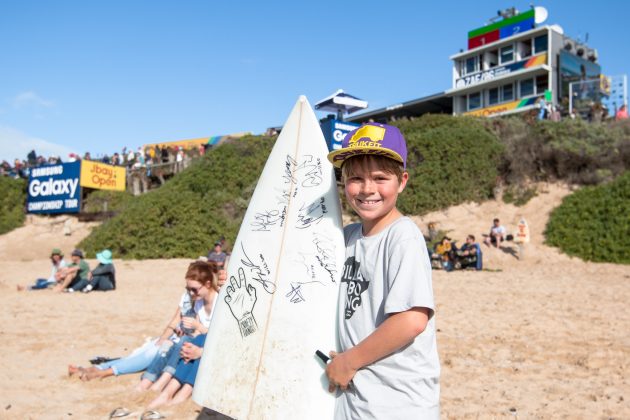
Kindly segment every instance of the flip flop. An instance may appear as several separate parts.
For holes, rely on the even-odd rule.
[[[146,411],[141,415],[140,420],[157,420],[163,419],[167,418],[157,411],[153,410],[149,410],[151,411]]]
[[[125,417],[131,414],[131,412],[127,409],[123,407],[119,407],[115,409],[109,414],[109,419],[111,419]]]

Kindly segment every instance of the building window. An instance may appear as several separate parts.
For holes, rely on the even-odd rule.
[[[477,72],[479,71],[479,56],[474,56],[466,59],[465,61],[463,74],[465,75]]]
[[[468,111],[476,109],[481,108],[482,104],[481,98],[481,94],[482,93],[478,92],[477,93],[469,94],[468,97]]]
[[[498,87],[496,88],[492,88],[488,90],[488,105],[493,105],[498,103],[499,101],[499,89]]]
[[[514,49],[513,45],[509,45],[500,49],[500,62],[501,64],[505,64],[513,61],[514,59]]]
[[[547,51],[548,43],[548,37],[546,33],[545,35],[539,36],[535,38],[534,39],[534,54],[539,54],[539,53]]]
[[[529,96],[534,95],[534,79],[526,79],[520,81],[520,97],[523,98]]]
[[[513,84],[506,84],[508,85],[503,85],[501,91],[502,91],[501,100],[502,102],[511,101],[514,99],[514,93]]]
[[[520,57],[522,59],[526,58],[532,55],[532,41],[530,38],[519,43]]]
[[[498,64],[498,50],[493,50],[485,53],[485,57],[487,69],[495,68]]]
[[[545,75],[541,75],[536,77],[536,93],[540,95],[544,93],[548,88],[548,77],[545,73]]]

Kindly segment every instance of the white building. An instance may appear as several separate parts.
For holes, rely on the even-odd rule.
[[[469,32],[469,49],[449,57],[453,62],[453,87],[445,93],[453,98],[453,115],[496,116],[526,111],[535,107],[538,98],[545,98],[554,105],[566,110],[568,102],[568,84],[573,81],[599,79],[601,70],[597,62],[597,52],[565,36],[558,25],[535,27],[533,9],[522,14],[509,15],[502,21]]]

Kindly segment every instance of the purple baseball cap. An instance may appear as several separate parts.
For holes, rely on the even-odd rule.
[[[400,130],[396,127],[384,124],[370,122],[365,124],[350,132],[346,135],[342,143],[342,148],[331,152],[327,155],[328,159],[335,167],[340,168],[346,159],[359,155],[371,155],[388,157],[401,163],[406,170],[407,149],[405,140]]]

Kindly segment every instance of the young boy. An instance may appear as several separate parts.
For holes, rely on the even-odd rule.
[[[434,306],[430,261],[422,233],[410,219],[402,215],[396,207],[397,196],[404,190],[409,177],[405,169],[407,153],[405,139],[396,127],[373,123],[369,123],[349,133],[344,139],[342,149],[331,152],[328,157],[335,167],[341,167],[347,201],[361,219],[361,223],[345,226],[346,259],[340,287],[338,324],[341,353],[331,352],[332,360],[326,368],[331,393],[338,387],[342,390],[337,400],[335,419],[439,419],[439,381],[440,369],[435,332]]]

